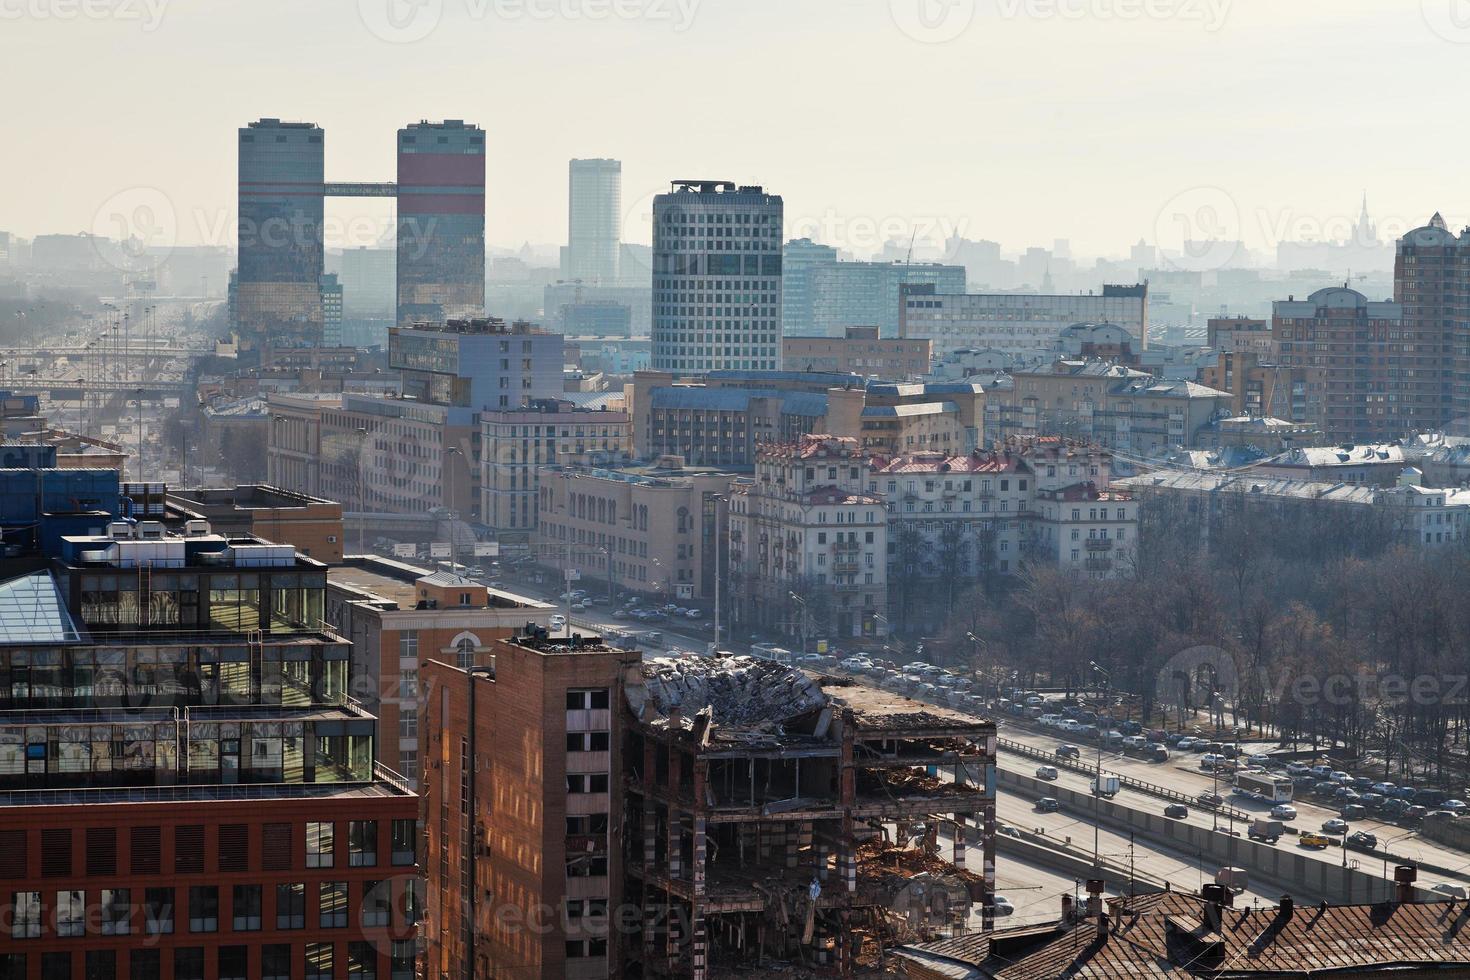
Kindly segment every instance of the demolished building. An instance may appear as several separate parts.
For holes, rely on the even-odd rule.
[[[622,869],[625,906],[642,910],[639,936],[620,943],[625,976],[710,978],[781,962],[849,977],[875,949],[916,936],[961,935],[971,927],[990,928],[995,876],[995,725],[847,680],[816,678],[773,662],[747,657],[680,657],[644,661],[627,669],[622,682],[626,713],[622,727]],[[981,855],[981,868],[971,869],[967,850]]]

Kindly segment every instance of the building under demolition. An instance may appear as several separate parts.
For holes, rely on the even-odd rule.
[[[590,637],[558,638],[530,626],[524,636],[492,642],[470,668],[430,660],[419,674],[425,693],[423,811],[427,962],[431,976],[461,976],[470,957],[478,977],[606,978],[759,976],[764,966],[789,978],[805,968],[827,976],[855,974],[876,960],[881,949],[985,928],[994,887],[995,729],[992,724],[847,681],[822,678],[750,657],[643,659]]]
[[[903,933],[966,932],[974,903],[987,910],[994,886],[995,726],[855,683],[812,677],[769,661],[744,657],[709,660],[689,657],[646,661],[633,670],[625,688],[623,855],[626,901],[643,909],[640,941],[624,949],[629,975],[706,978],[779,960],[851,975],[860,959]],[[979,873],[969,869],[966,852],[977,840],[984,860]],[[941,832],[949,837],[948,861],[938,854]]]

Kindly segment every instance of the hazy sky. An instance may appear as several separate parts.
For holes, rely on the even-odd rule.
[[[867,251],[886,235],[936,237],[951,229],[1021,247],[1070,236],[1075,252],[1116,254],[1140,237],[1176,244],[1184,226],[1214,225],[1258,248],[1285,237],[1343,234],[1365,188],[1377,218],[1391,230],[1421,223],[1435,208],[1460,221],[1470,137],[1462,119],[1470,85],[1470,0],[0,0],[0,63],[5,81],[0,150],[0,229],[26,234],[96,230],[107,215],[163,212],[157,223],[182,242],[233,242],[236,127],[261,115],[314,121],[326,128],[329,179],[392,180],[395,129],[418,118],[467,118],[488,130],[488,238],[497,245],[565,240],[566,161],[575,155],[622,158],[630,240],[647,240],[647,199],[674,177],[712,177],[759,183],[785,196],[788,229]],[[330,208],[343,236],[358,238],[385,215],[383,204],[339,202]]]

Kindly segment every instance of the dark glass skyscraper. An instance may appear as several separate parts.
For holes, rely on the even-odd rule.
[[[397,319],[399,325],[483,315],[485,296],[485,132],[458,119],[440,123],[420,122],[398,132]]]
[[[323,242],[324,131],[312,123],[288,123],[267,117],[239,130],[239,187],[238,274],[236,298],[236,323],[242,343],[251,348],[264,341],[282,345],[314,345],[320,342],[322,324],[321,279],[324,261]]]
[[[655,197],[653,245],[653,368],[673,371],[772,370],[779,368],[784,203],[780,196],[768,194],[761,188],[720,181],[675,181],[672,192]]]

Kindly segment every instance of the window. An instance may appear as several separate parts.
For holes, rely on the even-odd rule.
[[[363,886],[364,890],[360,918],[362,927],[385,927],[390,925],[391,909],[391,881],[366,881]]]
[[[49,952],[43,954],[41,958],[41,980],[72,980],[72,954],[68,952]]]
[[[572,752],[605,752],[610,750],[610,733],[604,732],[576,732],[567,734],[567,751]]]
[[[189,906],[190,932],[197,933],[217,932],[218,928],[218,909],[219,895],[217,886],[189,886]]]
[[[11,926],[11,937],[17,939],[39,937],[41,932],[41,899],[39,891],[11,892],[11,905],[14,910]]]
[[[234,931],[259,931],[262,927],[262,887],[257,884],[232,886],[232,924]]]
[[[466,637],[456,642],[456,666],[463,670],[467,670],[474,666],[474,656],[477,646],[475,640]],[[468,605],[467,600],[461,605]]]
[[[56,892],[56,934],[61,937],[79,937],[85,935],[85,919],[84,892],[75,890],[64,890]]]
[[[118,976],[117,965],[117,953],[112,950],[89,950],[85,955],[85,980],[114,980]]]
[[[319,926],[324,929],[333,928],[345,928],[347,924],[348,895],[346,882],[320,882],[319,887]]]
[[[304,980],[334,980],[334,947],[332,943],[310,943],[306,945],[305,958],[305,969]]]
[[[280,930],[296,930],[305,928],[304,898],[306,886],[302,883],[289,883],[276,885],[276,928]]]
[[[123,889],[102,889],[101,894],[101,911],[100,934],[105,935],[130,935],[130,920],[131,912],[130,889]]]
[[[189,947],[185,948],[176,948],[173,953],[174,965],[173,980],[204,980],[204,951],[202,947]]]
[[[290,956],[291,948],[289,944],[271,944],[261,947],[261,980],[291,980],[291,969]],[[414,944],[410,939],[409,944]]]
[[[415,940],[393,940],[391,948],[391,980],[413,980],[415,971]]]
[[[188,825],[175,827],[175,873],[201,873],[205,870],[204,861],[204,825]]]
[[[416,821],[412,819],[394,819],[391,829],[391,858],[393,866],[412,866],[416,860]]]
[[[409,659],[418,660],[419,637],[416,631],[407,630],[399,632],[399,655],[401,659]]]
[[[152,935],[169,934],[174,931],[174,892],[173,888],[149,888],[145,889],[144,912],[145,933]]]
[[[218,965],[218,980],[248,980],[248,947],[240,945],[219,946],[217,959]]]
[[[331,868],[333,864],[334,836],[334,824],[330,822],[308,822],[306,834],[306,867],[311,868]]]
[[[568,691],[566,697],[567,710],[604,710],[609,708],[610,699],[608,690],[604,689],[588,690]]]
[[[370,942],[355,941],[348,944],[348,975],[359,980],[376,980],[377,974],[377,956],[375,948]]]
[[[129,951],[129,970],[131,980],[161,980],[161,951],[157,949],[134,949]]]
[[[355,820],[349,823],[349,865],[355,867],[369,867],[377,865],[377,845],[378,823],[374,820],[365,821]]]

